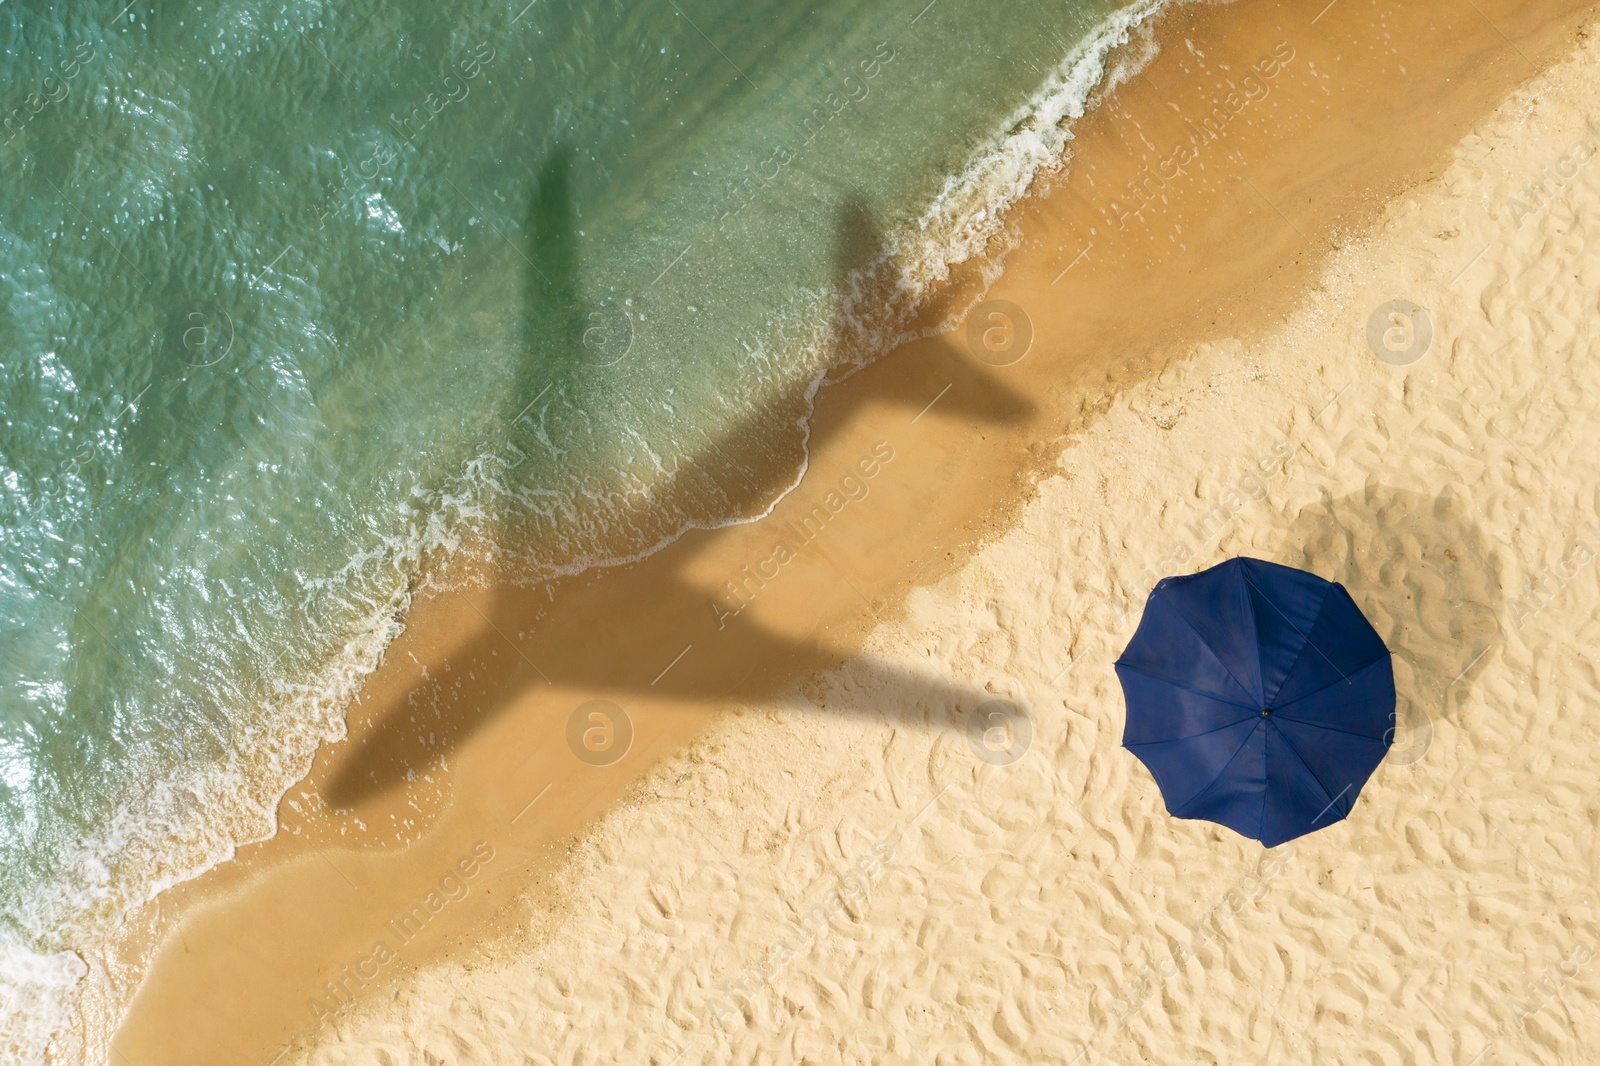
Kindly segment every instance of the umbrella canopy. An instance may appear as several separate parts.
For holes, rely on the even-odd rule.
[[[1115,665],[1128,706],[1123,744],[1151,770],[1172,816],[1209,819],[1272,847],[1343,819],[1391,744],[1395,692],[1389,651],[1343,587],[1304,571],[1249,558],[1236,558],[1191,576],[1164,579],[1150,592],[1138,630]]]

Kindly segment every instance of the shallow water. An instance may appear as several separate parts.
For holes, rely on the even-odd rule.
[[[1101,75],[1105,44],[1084,41],[1118,5],[1101,0],[1023,0],[1003,10],[975,0],[882,3],[685,0],[675,3],[292,3],[263,10],[231,0],[182,11],[118,3],[0,4],[0,430],[0,976],[9,1054],[28,1061],[67,1018],[87,969],[72,949],[94,941],[129,907],[272,830],[271,808],[318,743],[339,734],[341,709],[394,633],[409,594],[446,556],[502,545],[533,578],[583,567],[771,501],[752,470],[800,468],[808,388],[835,357],[840,335],[867,349],[903,322],[863,303],[869,293],[903,309],[995,232],[997,215],[1063,147],[1063,129]],[[857,217],[886,235],[894,266],[841,261],[839,223]]]

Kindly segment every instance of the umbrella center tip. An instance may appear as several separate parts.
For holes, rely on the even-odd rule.
[[[1272,708],[1263,708],[1260,713],[1263,718],[1270,717],[1273,713]]]

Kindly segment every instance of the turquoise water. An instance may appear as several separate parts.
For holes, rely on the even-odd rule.
[[[73,952],[101,938],[128,908],[273,830],[270,811],[319,742],[340,735],[342,709],[395,632],[412,591],[450,555],[501,552],[537,578],[652,549],[690,525],[715,525],[752,506],[733,485],[743,465],[801,467],[808,388],[833,359],[836,335],[886,342],[900,322],[850,296],[875,272],[901,311],[997,230],[999,214],[1061,149],[1120,29],[1108,0],[781,3],[777,0],[270,3],[21,3],[0,1],[0,250],[0,812],[0,1050],[24,1062],[106,1021],[108,978]],[[776,415],[694,491],[654,495],[684,463],[763,410]],[[863,258],[839,270],[838,220],[854,216],[888,234],[893,266]]]

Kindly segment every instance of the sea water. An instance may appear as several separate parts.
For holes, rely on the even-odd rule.
[[[21,1062],[98,1058],[115,1003],[92,949],[131,908],[273,831],[274,804],[320,743],[341,735],[343,709],[401,626],[410,596],[463,552],[510,560],[527,581],[650,551],[688,528],[739,519],[783,488],[745,493],[753,468],[802,470],[808,399],[848,334],[854,358],[892,339],[908,307],[997,234],[1003,210],[1063,156],[1071,122],[1107,75],[1107,59],[1160,5],[1089,0],[818,0],[511,0],[398,0],[0,3],[0,858],[0,1057]],[[847,255],[853,229],[875,236]]]

